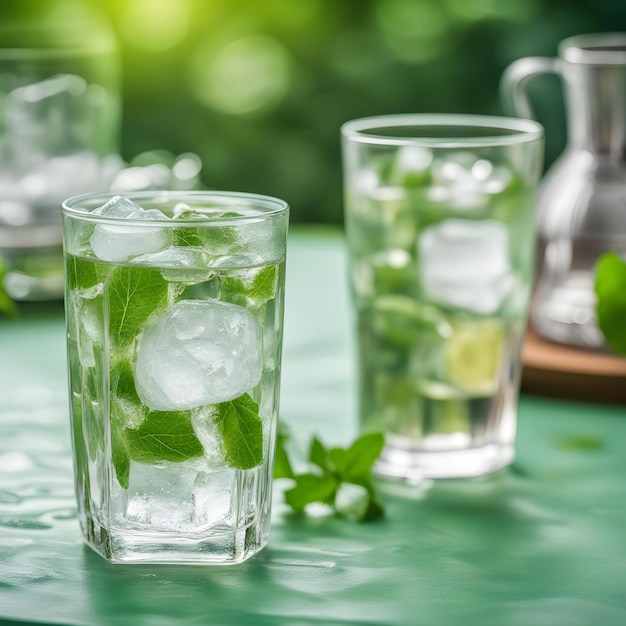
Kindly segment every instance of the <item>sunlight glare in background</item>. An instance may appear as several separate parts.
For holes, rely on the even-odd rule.
[[[195,5],[194,0],[127,0],[121,20],[121,31],[125,41],[136,47],[149,51],[162,51],[170,49],[183,43],[189,31],[191,20]]]
[[[191,61],[191,89],[198,100],[209,107],[224,113],[238,115],[251,113],[272,108],[280,102],[288,91],[291,75],[291,60],[289,51],[277,40],[265,35],[251,35],[232,42],[215,53],[211,40],[206,40],[197,49]]]

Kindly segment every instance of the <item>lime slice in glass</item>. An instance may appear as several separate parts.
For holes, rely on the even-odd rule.
[[[497,320],[487,319],[458,322],[453,324],[453,333],[447,343],[445,359],[447,373],[450,381],[465,393],[474,396],[486,396],[495,393],[498,383],[498,377],[503,354],[505,334],[502,323]]]

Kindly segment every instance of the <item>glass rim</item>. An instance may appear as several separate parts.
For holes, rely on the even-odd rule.
[[[577,35],[564,39],[559,45],[559,54],[565,62],[577,64],[598,65],[613,66],[626,64],[626,32],[613,32],[611,33],[592,33]]]
[[[509,117],[471,114],[445,114],[396,114],[366,117],[348,121],[341,126],[341,134],[345,139],[358,143],[396,146],[414,145],[432,148],[472,148],[509,145],[527,143],[543,138],[544,130],[540,123],[530,119]],[[405,136],[401,137],[384,135],[376,131],[395,127],[410,127],[416,130],[436,127],[459,130],[459,134],[445,137],[413,136]],[[462,128],[475,130],[484,129],[485,135],[465,136],[460,132]],[[505,131],[506,134],[488,133],[492,130]]]
[[[87,193],[70,197],[61,203],[61,213],[67,217],[97,223],[143,227],[164,226],[173,228],[191,224],[195,226],[212,227],[263,221],[285,214],[289,209],[289,204],[284,200],[271,196],[244,192],[193,190],[182,191],[170,190],[148,190],[122,193],[108,192]],[[224,200],[237,201],[250,207],[263,209],[257,213],[248,215],[218,216],[207,215],[205,219],[199,218],[175,218],[141,220],[97,215],[79,208],[89,202],[96,204],[91,210],[103,205],[117,196],[133,201],[142,207],[141,202],[150,201],[154,203],[179,202],[183,203],[187,200],[205,198],[205,202]],[[229,204],[224,203],[224,209],[228,210]],[[201,211],[201,207],[194,207]]]

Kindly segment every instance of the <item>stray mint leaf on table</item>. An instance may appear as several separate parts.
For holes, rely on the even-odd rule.
[[[608,345],[614,352],[620,355],[626,355],[626,263],[617,254],[608,253],[601,256],[596,266],[595,289],[597,299],[596,310],[598,325],[605,338]]]
[[[289,459],[286,449],[286,441],[290,438],[288,434],[282,426],[281,422],[279,422],[277,435],[273,477],[276,479],[281,478],[294,478],[294,472]]]
[[[320,474],[306,473],[295,476],[296,485],[285,493],[285,499],[288,505],[292,507],[295,511],[303,511],[306,505],[314,503],[321,503],[333,505],[339,484],[334,476],[326,474]]]
[[[311,440],[308,461],[322,472],[309,472],[294,475],[295,486],[285,492],[286,503],[297,511],[303,511],[308,504],[321,503],[333,506],[337,514],[355,521],[366,521],[378,519],[385,514],[374,488],[370,470],[383,449],[384,439],[381,433],[372,433],[361,436],[348,448],[335,447],[328,449],[316,436]],[[284,451],[284,442],[280,443]]]

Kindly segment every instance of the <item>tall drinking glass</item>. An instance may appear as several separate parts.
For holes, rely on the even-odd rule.
[[[80,523],[88,545],[113,562],[165,562],[238,563],[257,553],[268,541],[272,476],[279,393],[288,205],[281,200],[257,195],[209,192],[140,192],[124,198],[101,194],[73,197],[62,206],[66,275],[65,297],[75,477]]]
[[[358,336],[360,418],[363,430],[382,430],[387,442],[375,470],[380,476],[415,481],[426,478],[466,477],[485,474],[506,466],[513,460],[520,367],[520,352],[525,330],[533,270],[535,193],[542,162],[543,130],[537,122],[497,117],[458,115],[396,115],[350,121],[342,127],[345,183],[345,217]]]

